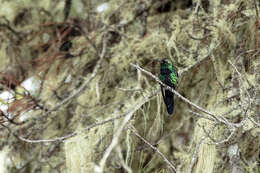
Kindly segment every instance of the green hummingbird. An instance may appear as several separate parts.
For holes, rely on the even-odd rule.
[[[159,79],[165,84],[175,89],[176,86],[178,82],[178,74],[177,70],[170,61],[166,59],[162,59],[160,62],[160,72]],[[167,110],[168,114],[172,114],[174,110],[174,95],[172,91],[165,89],[161,84],[161,89],[163,98],[166,105]]]

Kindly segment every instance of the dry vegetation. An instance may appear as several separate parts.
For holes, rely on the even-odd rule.
[[[114,0],[104,1],[109,8],[99,13],[95,9],[104,2],[77,0],[52,1],[46,0],[38,3],[28,0],[24,0],[19,3],[2,0],[0,10],[0,94],[9,91],[13,97],[8,100],[0,98],[1,112],[0,125],[0,173],[58,172],[79,173],[93,172],[102,173],[166,173],[170,172],[187,173],[260,173],[260,64],[259,1],[255,0],[184,0],[166,0],[162,1],[150,0]],[[173,117],[168,115],[160,93],[158,76],[159,60],[166,57],[171,59],[178,69],[179,81],[176,91],[167,86],[175,95],[175,109]],[[22,84],[24,80],[32,77],[38,87],[33,91],[26,89]]]

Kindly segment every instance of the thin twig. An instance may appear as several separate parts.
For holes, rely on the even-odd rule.
[[[103,48],[100,54],[99,53],[99,58],[100,58],[97,63],[91,75],[90,76],[79,89],[69,96],[63,100],[51,109],[48,111],[43,113],[39,116],[36,116],[41,118],[49,114],[54,111],[58,110],[59,108],[65,104],[78,96],[79,96],[80,93],[85,90],[89,83],[96,75],[100,67],[105,55],[107,45],[107,41],[106,38],[104,38],[103,43]],[[93,44],[93,48],[97,51],[97,50]],[[84,37],[88,38],[87,36]]]
[[[199,110],[211,116],[215,119],[219,121],[219,122],[226,123],[226,122],[219,118],[213,113],[212,113],[197,105],[192,102],[186,98],[184,97],[172,88],[169,86],[160,81],[159,78],[158,78],[152,74],[152,73],[145,70],[139,66],[131,63],[130,65],[143,72],[155,79],[158,83],[165,87],[165,89],[170,90],[172,92],[185,102],[189,104]]]
[[[104,173],[103,172],[105,165],[107,159],[110,154],[114,148],[117,144],[119,140],[120,135],[123,130],[125,126],[132,117],[133,113],[137,111],[143,104],[150,100],[150,97],[148,97],[143,100],[142,100],[136,104],[130,109],[129,110],[124,117],[125,117],[123,121],[121,123],[114,135],[111,143],[107,149],[106,150],[99,164],[100,165],[96,167],[96,172],[100,173]]]
[[[180,76],[184,73],[188,71],[192,68],[193,68],[198,65],[200,64],[207,59],[210,58],[210,54],[211,55],[213,50],[217,48],[220,44],[218,44],[215,48],[211,48],[208,52],[207,55],[206,55],[199,60],[195,62],[197,63],[195,63],[187,67],[180,72],[179,75]]]
[[[259,17],[258,8],[256,0],[254,0],[255,9],[256,13],[257,21]]]
[[[229,60],[228,59],[228,63],[231,64],[231,65],[235,70],[238,75],[238,77],[240,81],[242,87],[246,94],[248,98],[248,101],[245,102],[249,104],[248,105],[246,109],[245,110],[245,116],[241,122],[237,124],[232,124],[237,127],[237,128],[243,126],[246,122],[248,119],[248,112],[251,107],[253,98],[251,98],[249,93],[247,89],[245,87],[243,83],[242,76],[241,74],[233,63]]]
[[[256,126],[260,127],[260,123],[256,122],[252,117],[249,117],[250,121],[254,123]]]
[[[139,108],[144,104],[147,102],[154,96],[160,92],[160,89],[159,89],[155,91],[152,91],[149,95],[132,107],[128,109],[125,113],[119,115],[112,118],[95,123],[84,128],[83,130],[75,132],[72,133],[61,137],[58,137],[50,139],[39,139],[37,140],[27,139],[23,137],[19,136],[18,138],[23,141],[25,142],[32,143],[47,143],[52,142],[63,141],[70,138],[75,136],[79,134],[89,130],[98,126],[100,126],[108,123],[113,122],[118,119],[120,119],[124,117],[129,114],[132,110]]]
[[[216,127],[218,123],[214,123],[212,128],[211,128],[210,132],[206,132],[208,131],[206,130],[204,125],[202,125],[198,124],[198,126],[202,128],[202,129],[206,135],[211,141],[216,142],[216,141],[210,134],[215,128]]]
[[[114,148],[118,143],[119,142],[119,138],[125,126],[132,117],[134,113],[137,109],[133,109],[125,116],[124,120],[120,123],[120,125],[115,133],[114,133],[112,141],[108,148],[106,150],[100,162],[98,167],[96,167],[96,172],[101,173],[103,173],[105,165],[106,162],[110,154]],[[138,108],[139,110],[139,107]]]
[[[229,100],[234,98],[238,96],[239,96],[239,92],[238,92],[234,94],[230,96],[229,96],[218,102],[213,106],[213,110],[215,110],[217,107],[218,106],[222,103],[229,101]]]
[[[216,120],[214,118],[208,117],[198,113],[191,110],[189,110],[189,112],[200,118],[203,118],[208,120],[213,121],[215,122]]]
[[[232,128],[234,129],[229,129],[230,131],[230,135],[226,138],[220,141],[219,141],[208,143],[210,145],[219,145],[224,144],[230,141],[230,140],[234,135],[236,131],[237,133],[236,128]]]
[[[192,173],[192,170],[196,162],[197,161],[199,148],[202,143],[206,138],[210,136],[210,132],[211,134],[216,126],[216,123],[210,130],[207,134],[208,135],[203,136],[196,145],[195,149],[190,162],[189,168],[187,173]]]
[[[231,64],[231,65],[234,69],[238,75],[240,81],[243,88],[246,93],[249,100],[247,101],[249,101],[249,105],[251,105],[251,100],[249,92],[247,90],[243,84],[242,75],[241,74],[233,63],[229,60],[228,59],[228,63]]]
[[[188,171],[186,172],[188,173],[192,173],[192,170],[196,162],[197,161],[199,148],[201,144],[206,138],[206,136],[203,136],[196,145],[194,152],[192,156]]]
[[[165,157],[163,153],[159,152],[161,151],[155,147],[145,139],[139,134],[138,133],[135,128],[131,125],[130,124],[131,128],[129,128],[131,131],[132,132],[139,138],[144,142],[156,152],[161,156],[159,157],[163,157],[162,158],[172,170],[173,172],[177,172],[175,166]]]

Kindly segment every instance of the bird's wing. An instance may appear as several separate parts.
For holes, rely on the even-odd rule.
[[[161,85],[161,90],[164,102],[166,104],[165,91],[164,87],[165,86]]]

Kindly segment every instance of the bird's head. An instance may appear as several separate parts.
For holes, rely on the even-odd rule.
[[[161,59],[160,62],[162,64],[172,64],[170,60],[171,59],[163,58],[165,59]]]

